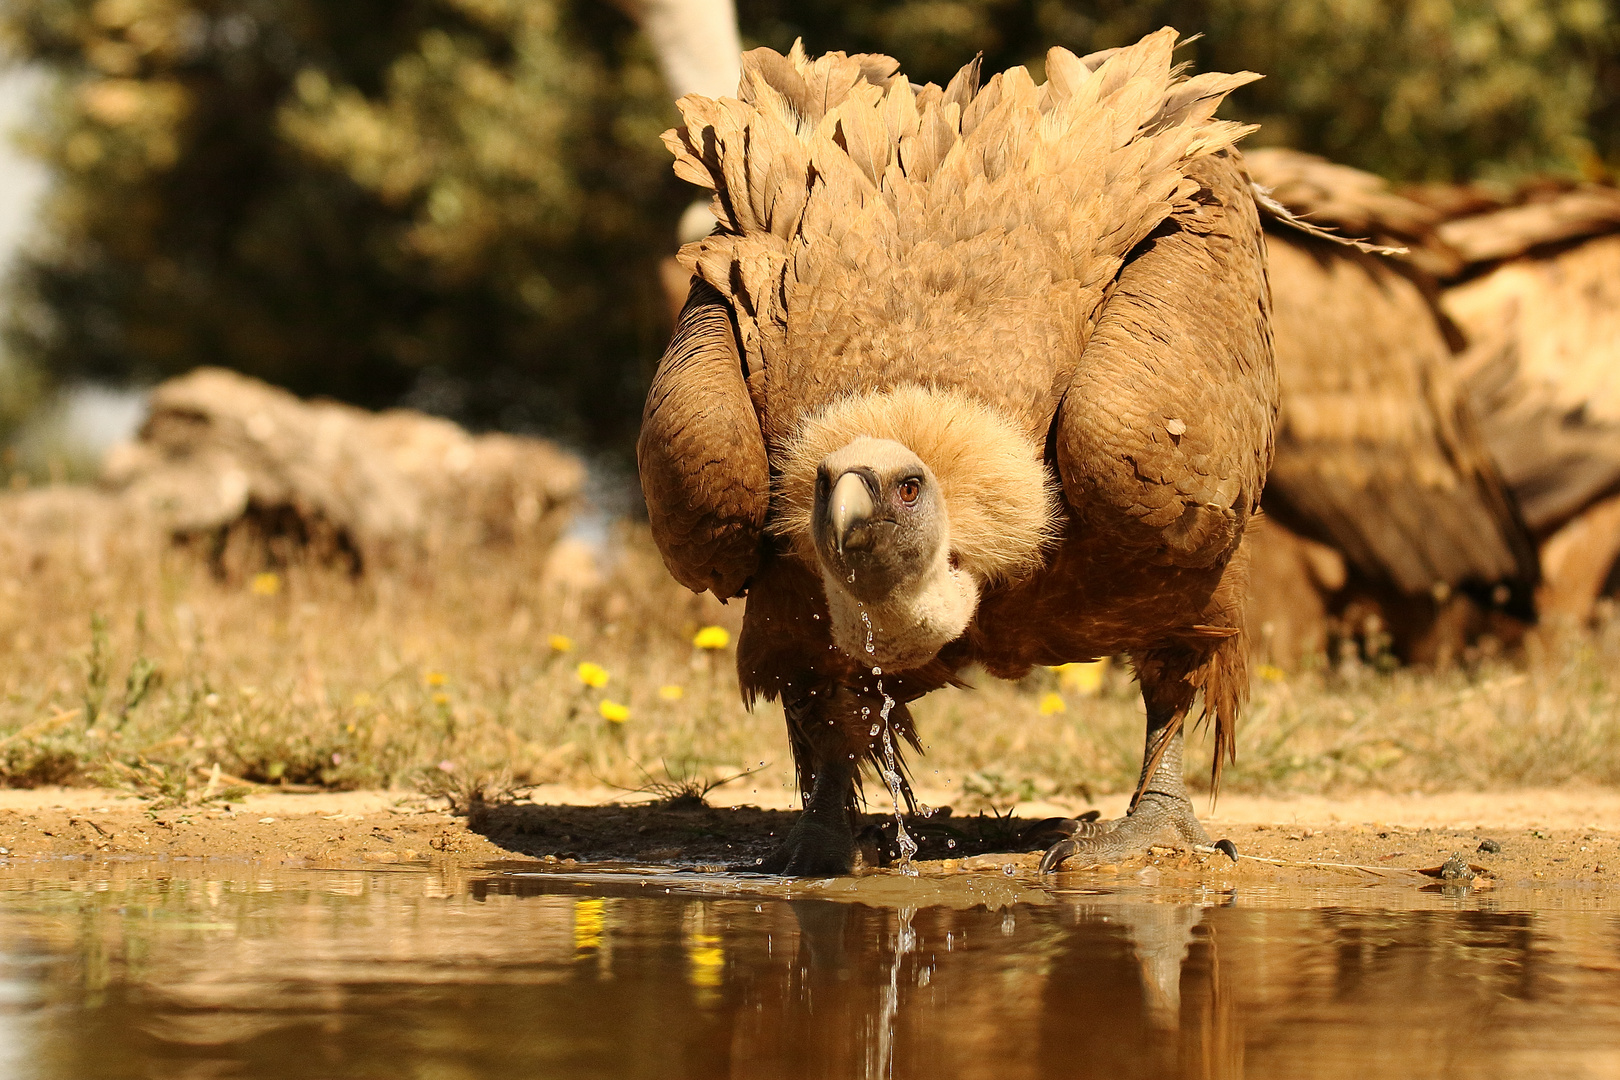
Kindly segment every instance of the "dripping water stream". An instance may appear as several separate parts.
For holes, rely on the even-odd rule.
[[[916,877],[917,871],[912,865],[912,859],[918,849],[918,844],[909,834],[904,824],[902,802],[904,795],[902,778],[898,768],[898,756],[894,742],[891,715],[896,703],[883,687],[881,666],[873,664],[870,671],[877,678],[877,688],[883,699],[879,723],[871,725],[868,736],[880,736],[882,748],[880,771],[893,801],[897,843],[900,853],[898,868],[905,874]],[[868,614],[863,608],[861,618],[866,631],[865,649],[870,656],[875,655],[874,630]],[[870,716],[870,709],[862,708],[863,718]]]

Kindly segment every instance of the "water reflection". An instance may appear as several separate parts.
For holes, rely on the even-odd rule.
[[[1344,1077],[1439,1071],[1458,1076],[1620,1076],[1620,925],[1606,896],[1445,897],[1361,890],[1297,895],[1126,887],[1048,892],[1021,881],[849,881],[783,890],[754,881],[674,874],[569,877],[452,871],[322,872],[240,866],[77,862],[0,867],[0,1074],[48,1078],[632,1076],[663,1077]]]

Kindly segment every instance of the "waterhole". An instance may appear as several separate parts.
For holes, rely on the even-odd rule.
[[[1620,921],[1607,894],[1574,890],[1451,895],[1404,889],[1150,887],[1071,874],[1054,879],[970,873],[910,879],[894,873],[789,883],[748,876],[581,866],[566,872],[446,867],[312,870],[227,861],[0,861],[0,1076],[78,1080],[145,1077],[994,1077],[1606,1077],[1620,1074]]]

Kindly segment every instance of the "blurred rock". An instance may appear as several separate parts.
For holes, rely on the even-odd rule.
[[[64,559],[88,573],[99,573],[107,568],[111,545],[149,537],[152,530],[140,528],[144,523],[135,509],[107,492],[84,486],[61,485],[0,493],[0,557],[8,566],[39,570],[47,559]]]
[[[473,436],[449,421],[402,409],[378,414],[329,401],[305,402],[278,388],[225,370],[204,368],[159,385],[151,394],[149,415],[134,441],[114,447],[105,460],[101,489],[52,489],[9,496],[3,519],[11,529],[42,540],[63,531],[88,534],[138,523],[177,539],[200,542],[217,570],[230,577],[294,558],[345,565],[353,571],[399,566],[474,548],[547,550],[565,527],[581,495],[586,471],[577,458],[546,441],[498,434]]]

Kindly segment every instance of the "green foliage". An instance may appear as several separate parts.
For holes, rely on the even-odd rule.
[[[35,365],[22,363],[12,358],[0,356],[0,447],[8,447],[26,420],[40,405],[43,395],[43,379]],[[5,482],[17,467],[16,454],[8,450],[6,458],[0,459],[0,482]]]
[[[655,268],[672,246],[674,220],[692,193],[674,179],[656,135],[675,118],[646,44],[617,7],[589,0],[14,0],[0,12],[0,37],[10,53],[48,66],[58,78],[29,146],[56,171],[42,248],[22,269],[7,331],[15,356],[55,378],[149,379],[219,362],[294,388],[377,406],[404,401],[470,421],[622,446],[633,432],[645,381],[669,323]],[[1255,141],[1294,145],[1403,180],[1459,179],[1549,170],[1595,174],[1620,162],[1620,28],[1608,0],[739,0],[745,39],[783,49],[801,35],[810,49],[882,50],[900,58],[913,78],[941,80],[980,50],[989,69],[1040,61],[1051,43],[1086,51],[1126,43],[1165,23],[1204,37],[1182,51],[1199,69],[1258,70],[1269,77],[1235,94],[1229,112],[1264,125]],[[0,371],[0,431],[38,397],[37,381]]]
[[[206,363],[223,363],[293,388],[379,406],[406,400],[478,422],[612,439],[638,414],[643,362],[655,355],[667,316],[655,273],[685,199],[655,135],[674,118],[649,55],[628,20],[604,5],[518,0],[16,0],[0,16],[14,53],[47,63],[59,76],[49,110],[28,140],[58,177],[47,208],[47,245],[20,273],[23,298],[7,329],[13,348],[59,378],[153,379]]]
[[[900,58],[911,77],[941,81],[980,50],[990,71],[1018,63],[1039,67],[1045,48],[1058,44],[1083,52],[1126,44],[1166,24],[1203,38],[1180,53],[1200,70],[1254,70],[1268,77],[1234,94],[1227,114],[1264,125],[1256,142],[1295,146],[1401,180],[1465,179],[1480,175],[1595,167],[1594,147],[1620,165],[1620,68],[1620,28],[1607,0],[1092,0],[882,0],[861,4],[843,0],[739,0],[743,23],[762,43],[783,48],[801,34],[812,52],[833,48],[883,51]]]

